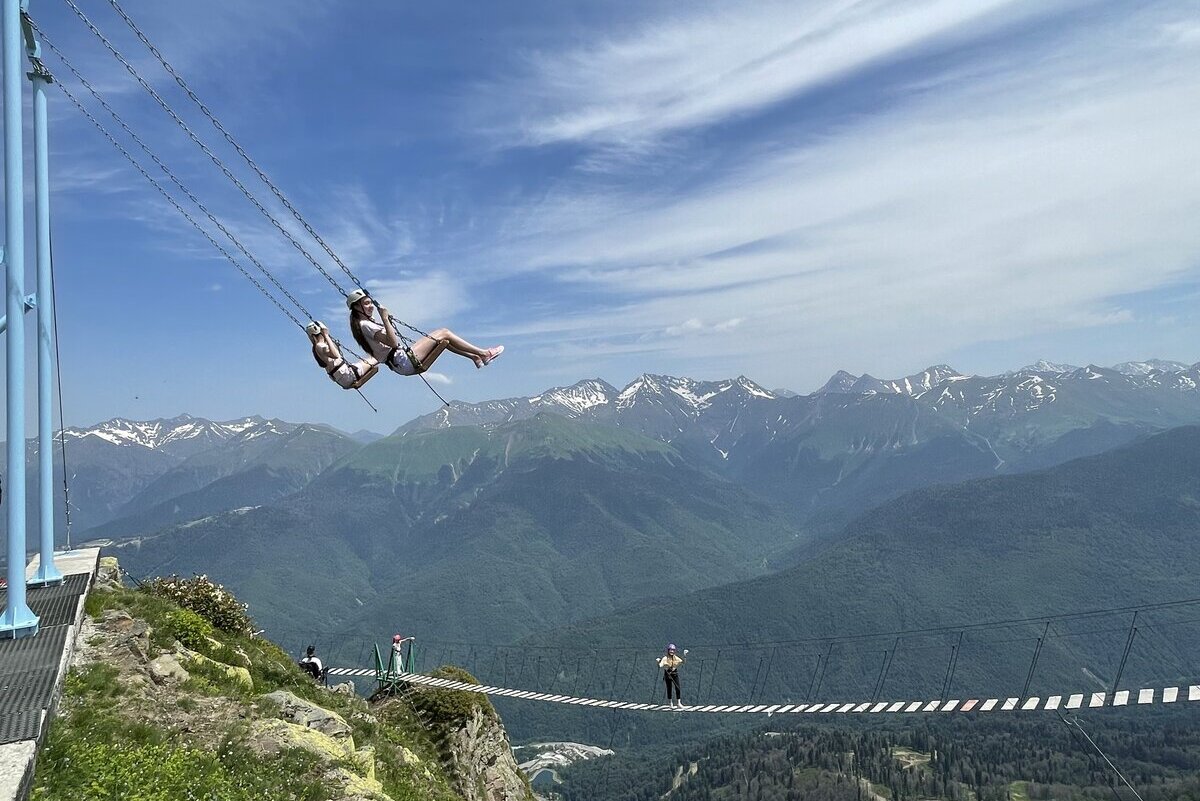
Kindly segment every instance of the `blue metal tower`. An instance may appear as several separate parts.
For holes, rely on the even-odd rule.
[[[24,312],[37,307],[38,363],[38,443],[40,550],[39,571],[28,583],[37,586],[62,582],[62,577],[54,565],[54,528],[52,494],[52,355],[53,307],[50,285],[51,266],[49,218],[47,123],[45,89],[51,78],[41,63],[38,42],[22,19],[27,0],[0,0],[3,78],[5,241],[4,251],[6,316],[0,322],[0,331],[6,334],[6,444],[8,496],[6,509],[7,535],[7,606],[0,617],[0,638],[32,636],[38,632],[39,620],[27,604],[25,569],[26,556],[25,351]],[[34,119],[35,215],[37,274],[37,296],[25,296],[24,202],[22,84],[22,55],[28,55],[32,68]]]

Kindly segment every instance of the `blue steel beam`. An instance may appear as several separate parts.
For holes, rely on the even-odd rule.
[[[52,78],[40,61],[40,46],[29,29],[26,41],[29,58],[34,70],[29,75],[32,85],[34,126],[35,218],[36,246],[36,295],[38,299],[36,324],[37,340],[38,493],[39,525],[39,568],[28,584],[36,587],[62,583],[64,577],[54,564],[55,524],[53,498],[53,382],[52,341],[54,321],[54,305],[52,301],[47,106],[46,90]]]
[[[13,325],[6,335],[6,447],[9,495],[6,511],[7,531],[7,606],[0,618],[0,637],[26,637],[37,633],[40,621],[27,604],[25,579],[26,547],[25,396],[24,325]],[[24,214],[22,100],[22,40],[20,0],[0,0],[0,32],[2,51],[3,79],[5,233],[5,296],[8,320],[20,320],[24,312]]]
[[[35,295],[29,295],[25,298],[24,307],[24,311],[27,312],[36,308],[37,302]],[[8,320],[7,314],[0,317],[0,335],[7,330]],[[4,253],[3,248],[0,248],[0,264],[4,264]]]

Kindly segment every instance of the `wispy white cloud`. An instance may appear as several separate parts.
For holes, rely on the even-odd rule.
[[[565,51],[535,53],[528,57],[522,74],[498,87],[488,86],[479,104],[493,113],[489,128],[509,131],[515,143],[542,144],[564,141],[580,141],[638,149],[669,132],[722,121],[787,99],[913,47],[970,29],[973,34],[1037,10],[1036,6],[1016,0],[852,0],[791,2],[690,4],[642,22],[633,29]],[[505,97],[506,107],[498,109],[487,100]]]
[[[442,373],[433,371],[431,370],[424,373],[424,377],[431,383],[446,386],[453,384],[453,380],[449,376]]]
[[[848,363],[903,364],[990,340],[1132,321],[1122,296],[1171,284],[1195,272],[1200,261],[1200,183],[1194,134],[1200,127],[1200,53],[1186,33],[1186,16],[1160,4],[1115,15],[1107,25],[1088,24],[1053,41],[978,61],[969,71],[923,77],[922,90],[876,114],[842,122],[823,140],[759,151],[735,171],[669,196],[654,186],[618,189],[581,182],[525,211],[519,226],[527,235],[512,237],[510,260],[567,285],[593,288],[620,301],[586,315],[563,314],[557,341],[553,317],[518,321],[514,328],[561,344],[563,359],[580,347],[617,353],[633,345],[612,337],[614,328],[644,339],[660,335],[659,354],[682,360],[722,353],[747,360],[767,374],[798,353],[818,349]],[[593,120],[581,111],[572,136],[602,138],[626,124]],[[757,338],[721,336],[706,321],[753,319]],[[583,82],[577,89],[576,109],[604,105],[608,90]],[[630,116],[629,127],[655,135],[678,116],[666,113],[667,123]],[[633,47],[627,63],[645,66],[645,56]],[[578,58],[590,65],[596,50],[588,48]],[[623,50],[605,47],[606,59],[618,59]]]

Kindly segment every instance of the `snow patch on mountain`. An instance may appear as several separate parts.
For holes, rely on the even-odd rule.
[[[1189,370],[1189,365],[1177,361],[1154,359],[1143,361],[1128,361],[1113,365],[1111,369],[1129,376],[1144,376],[1156,372],[1177,373]]]
[[[649,374],[644,374],[632,382],[617,395],[616,404],[617,410],[627,410],[640,403],[661,403],[673,397],[682,402],[683,410],[693,416],[712,405],[713,399],[735,389],[748,396],[774,400],[777,396],[744,376],[735,379],[713,382],[698,381],[693,379]]]
[[[186,415],[181,415],[175,418],[146,421],[134,421],[122,418],[115,418],[88,428],[70,427],[60,432],[63,438],[69,440],[80,440],[91,437],[120,446],[138,447],[154,450],[173,444],[201,438],[224,441],[268,422],[257,416],[221,422],[214,422]]]
[[[569,416],[579,416],[594,408],[607,405],[613,402],[616,391],[612,386],[599,379],[589,379],[577,383],[569,387],[559,387],[528,399],[530,406],[550,406],[557,407],[567,412]]]
[[[1041,373],[1070,373],[1081,369],[1076,366],[1068,364],[1051,362],[1043,359],[1014,372],[1019,373],[1026,373],[1030,372]]]

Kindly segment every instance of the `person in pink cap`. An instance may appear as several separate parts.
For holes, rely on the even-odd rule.
[[[404,643],[415,641],[415,636],[403,637],[398,633],[394,635],[392,643],[393,663],[397,671],[403,672],[407,672],[411,666],[406,665],[403,649]]]

